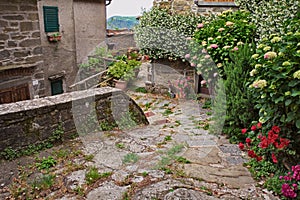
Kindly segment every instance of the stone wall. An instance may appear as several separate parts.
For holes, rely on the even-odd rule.
[[[211,13],[218,13],[231,8],[234,9],[238,9],[235,5],[233,0],[201,0],[197,1],[191,0],[154,0],[154,6],[157,6],[166,9],[170,9],[172,13],[181,14],[186,14],[191,12],[196,13],[202,15],[207,15]]]
[[[44,79],[43,74],[40,73],[43,66],[42,49],[40,39],[40,33],[37,3],[37,0],[0,0],[0,84],[6,81],[19,78],[20,77],[28,76],[29,84],[34,84],[34,90],[31,89],[31,96],[38,95],[43,95],[44,91]],[[4,87],[8,87],[11,85],[0,86],[0,89]],[[25,71],[25,74],[21,73]]]
[[[30,100],[9,104],[0,105],[0,153],[8,147],[19,150],[33,144],[38,144],[52,136],[55,131],[59,129],[64,130],[63,138],[68,138],[77,133],[81,135],[87,134],[104,129],[106,127],[115,125],[122,129],[125,125],[134,123],[136,125],[148,124],[146,117],[136,103],[120,90],[114,88],[106,87],[83,91],[79,91],[38,99]]]

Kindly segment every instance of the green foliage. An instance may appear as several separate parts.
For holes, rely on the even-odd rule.
[[[138,155],[134,153],[128,153],[130,154],[126,154],[123,159],[122,162],[126,164],[127,163],[136,163],[139,159]]]
[[[190,161],[185,158],[181,156],[177,157],[176,156],[176,161],[180,163],[183,163],[188,164],[192,162]]]
[[[43,157],[43,159],[41,161],[36,163],[36,167],[40,170],[45,169],[47,170],[51,168],[52,167],[54,167],[57,163],[57,161],[51,156],[47,157],[48,158]]]
[[[227,78],[224,82],[225,89],[226,95],[226,117],[223,132],[230,136],[232,141],[240,140],[244,138],[240,130],[243,128],[248,126],[255,119],[257,119],[258,111],[254,109],[255,103],[251,94],[248,88],[247,82],[250,77],[249,73],[252,68],[251,64],[250,66],[251,57],[253,53],[254,44],[250,45],[246,44],[241,46],[240,46],[239,50],[230,54],[232,62],[224,65],[224,70]]]
[[[271,35],[267,38],[264,38],[258,46],[256,52],[252,57],[252,65],[254,69],[250,73],[252,77],[250,88],[253,93],[256,104],[256,108],[259,109],[259,121],[266,124],[270,127],[274,125],[280,126],[283,131],[284,136],[292,140],[294,149],[297,149],[300,153],[299,144],[300,140],[299,136],[300,130],[300,78],[300,65],[299,61],[300,53],[300,34],[299,17],[290,21],[289,26],[293,32],[288,32],[284,35]]]
[[[263,160],[264,161],[257,162],[256,159],[252,159],[245,165],[249,165],[250,166],[249,170],[254,177],[254,178],[259,179],[265,177],[265,178],[270,176],[271,174],[275,174],[278,170],[278,168],[272,162]]]
[[[191,13],[187,15],[180,15],[176,14],[172,15],[166,10],[155,7],[152,7],[151,11],[143,13],[143,15],[140,19],[140,23],[135,28],[135,34],[137,45],[141,50],[141,53],[144,54],[149,55],[150,58],[156,59],[163,58],[178,59],[178,58],[182,59],[187,51],[188,47],[186,41],[186,37],[191,37],[196,29],[198,23],[204,18]]]
[[[269,191],[273,191],[277,195],[281,194],[281,187],[284,181],[279,178],[280,176],[281,171],[277,171],[277,175],[276,173],[272,178],[272,176],[267,179],[264,184],[264,187],[268,189]]]
[[[272,34],[277,33],[283,34],[286,28],[286,24],[288,24],[290,19],[294,18],[299,12],[299,0],[236,0],[235,2],[243,9],[248,10],[251,14],[251,20],[257,27],[257,33],[261,39]]]
[[[99,179],[101,178],[101,176],[96,167],[92,167],[85,175],[85,179],[88,185],[89,185],[95,182]]]
[[[139,87],[135,89],[135,92],[145,93],[149,92],[144,88],[146,87]]]
[[[250,43],[254,41],[255,35],[255,25],[250,22],[250,16],[249,12],[241,11],[235,11],[235,12],[228,10],[217,16],[211,16],[211,21],[203,21],[201,27],[195,32],[194,37],[196,44],[194,44],[192,40],[191,47],[193,50],[191,57],[193,57],[190,62],[197,64],[197,70],[203,74],[205,79],[211,76],[211,72],[216,66],[208,63],[212,61],[217,65],[219,73],[224,76],[222,66],[224,63],[231,62],[230,52],[238,50],[240,46],[247,42]],[[201,53],[201,48],[205,48],[205,52],[207,51],[210,57],[206,58],[204,52],[199,56]]]
[[[133,78],[135,74],[135,70],[139,68],[141,66],[141,62],[139,61],[133,60],[129,60],[123,61],[125,60],[120,60],[116,62],[113,65],[109,66],[108,71],[108,75],[116,79],[129,80]]]
[[[167,136],[165,136],[164,141],[171,141],[172,139],[173,138],[169,135]]]

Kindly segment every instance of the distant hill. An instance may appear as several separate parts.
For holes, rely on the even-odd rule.
[[[138,20],[133,16],[114,16],[107,19],[107,29],[132,29],[137,23],[138,25]]]

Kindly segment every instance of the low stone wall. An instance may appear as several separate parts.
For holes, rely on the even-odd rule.
[[[76,134],[88,134],[96,131],[105,130],[112,127],[129,128],[126,126],[142,125],[149,124],[144,114],[134,101],[123,92],[114,88],[106,87],[91,90],[71,92],[60,95],[8,104],[0,105],[0,153],[7,148],[19,150],[30,145],[36,145],[52,137],[55,132],[59,131],[63,132],[62,137],[67,139]]]

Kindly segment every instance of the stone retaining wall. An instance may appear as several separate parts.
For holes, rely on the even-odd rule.
[[[122,129],[128,125],[138,125],[149,124],[144,114],[137,104],[122,91],[114,88],[107,87],[105,88],[99,88],[91,90],[71,92],[60,95],[14,103],[0,105],[0,152],[9,147],[13,149],[19,150],[33,144],[38,144],[52,136],[55,131],[59,129],[64,132],[63,137],[67,139],[76,134],[87,134],[117,125]]]

